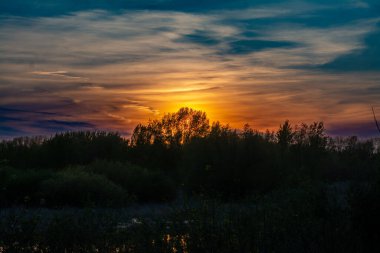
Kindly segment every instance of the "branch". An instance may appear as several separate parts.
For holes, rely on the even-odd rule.
[[[372,109],[374,119],[377,129],[379,132],[380,134],[380,129],[379,124],[376,118],[375,112],[373,106]]]

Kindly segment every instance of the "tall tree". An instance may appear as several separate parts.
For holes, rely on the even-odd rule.
[[[372,106],[372,110],[374,119],[377,129],[379,132],[380,134],[380,127],[375,114],[374,108]]]
[[[286,120],[283,125],[281,125],[276,135],[277,137],[278,142],[281,147],[281,148],[285,149],[289,147],[292,143],[293,141],[294,133],[292,128],[291,125],[288,120]]]
[[[165,114],[161,120],[157,120],[149,121],[147,125],[138,125],[134,131],[131,140],[132,145],[136,146],[140,144],[154,144],[161,143],[170,146],[179,146],[189,142],[192,138],[199,137],[203,137],[207,135],[209,131],[209,121],[205,112],[200,111],[189,108],[181,108],[178,112],[174,113]]]

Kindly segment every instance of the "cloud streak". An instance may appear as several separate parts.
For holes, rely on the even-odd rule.
[[[81,79],[81,77],[77,76],[75,76],[71,74],[66,71],[34,71],[30,73],[33,74],[38,75],[45,76],[62,77],[72,79]]]

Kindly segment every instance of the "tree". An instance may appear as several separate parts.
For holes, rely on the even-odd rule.
[[[307,131],[308,135],[309,143],[310,147],[317,149],[321,149],[322,150],[326,148],[327,142],[327,136],[325,132],[326,131],[324,126],[323,122],[314,122],[313,124],[309,125],[308,132]]]
[[[379,132],[380,134],[380,127],[377,120],[374,109],[372,106],[372,110],[374,119],[377,129]]]
[[[160,143],[169,146],[180,146],[188,142],[195,137],[204,137],[208,134],[210,126],[205,112],[194,110],[190,108],[181,108],[178,112],[174,113],[165,114],[161,120],[155,120],[149,121],[147,125],[139,124],[134,130],[131,140],[132,146],[137,146],[143,144],[155,144]]]
[[[292,144],[294,136],[294,133],[292,129],[291,125],[288,120],[286,120],[283,125],[281,125],[276,135],[277,137],[278,142],[282,149],[286,149],[287,148]]]

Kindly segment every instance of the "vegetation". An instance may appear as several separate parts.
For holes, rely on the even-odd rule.
[[[118,133],[96,132],[70,132],[57,134],[49,138],[35,137],[24,137],[0,143],[0,237],[0,252],[126,252],[368,252],[380,249],[379,241],[380,211],[380,150],[373,140],[360,140],[356,137],[328,137],[322,122],[294,125],[286,120],[276,132],[259,132],[246,125],[240,131],[214,121],[211,125],[204,112],[183,108],[176,113],[167,114],[160,120],[154,120],[136,127],[130,140],[124,139]],[[138,206],[155,207],[159,203],[158,215],[153,211],[129,214],[130,210]]]

